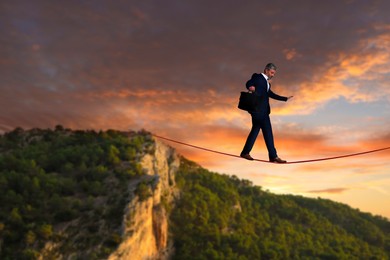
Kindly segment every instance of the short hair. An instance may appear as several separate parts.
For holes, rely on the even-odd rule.
[[[275,70],[277,69],[276,65],[272,63],[268,63],[265,67],[265,69],[272,70],[270,69]]]

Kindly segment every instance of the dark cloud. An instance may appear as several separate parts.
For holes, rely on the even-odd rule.
[[[278,76],[275,80],[275,88],[286,95],[293,90],[299,93],[301,87],[298,83],[307,81],[328,71],[338,60],[332,60],[333,55],[359,51],[359,40],[372,38],[383,32],[383,24],[388,24],[389,18],[386,11],[390,4],[385,1],[332,1],[324,2],[302,1],[272,1],[219,2],[191,1],[144,2],[134,1],[67,1],[60,4],[49,1],[18,1],[11,3],[1,3],[0,14],[0,55],[1,105],[10,113],[3,119],[10,125],[46,124],[43,119],[25,120],[46,113],[50,121],[94,121],[97,115],[114,114],[123,120],[127,118],[111,108],[120,104],[138,109],[139,114],[153,106],[158,107],[167,114],[190,111],[194,109],[207,110],[208,96],[211,90],[218,94],[210,97],[218,99],[212,104],[226,110],[227,102],[235,101],[238,92],[253,72],[260,72],[267,61],[274,61],[279,67]],[[136,94],[140,91],[169,91],[174,94],[141,98],[135,95],[124,98],[95,98],[103,93],[125,91]],[[307,108],[296,108],[302,111]]]

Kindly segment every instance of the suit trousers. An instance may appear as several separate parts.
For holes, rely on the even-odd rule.
[[[259,133],[260,129],[262,130],[263,136],[266,146],[268,150],[269,160],[273,159],[277,157],[277,153],[274,145],[274,141],[271,123],[269,115],[264,115],[264,113],[259,113],[253,112],[251,113],[252,121],[252,127],[250,132],[248,136],[244,147],[241,154],[249,154],[253,147]]]

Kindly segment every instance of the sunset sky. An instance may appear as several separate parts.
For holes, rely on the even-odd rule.
[[[385,0],[359,1],[350,0],[312,1],[308,0],[286,1],[215,1],[193,0],[184,1],[74,0],[61,1],[39,0],[0,1],[0,133],[16,128],[53,128],[58,124],[74,129],[89,129],[146,130],[159,135],[200,146],[239,155],[251,126],[250,115],[237,108],[239,93],[245,89],[245,83],[254,72],[261,73],[267,62],[273,62],[279,67],[272,84],[273,91],[281,95],[295,97],[287,102],[271,101],[271,118],[277,151],[280,157],[289,161],[312,159],[366,151],[390,146],[390,2]],[[284,165],[255,162],[211,153],[167,142],[187,158],[212,171],[235,175],[275,193],[327,198],[361,210],[390,218],[390,150],[362,156],[313,163]],[[269,159],[261,133],[251,154],[258,159]]]

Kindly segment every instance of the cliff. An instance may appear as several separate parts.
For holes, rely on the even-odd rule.
[[[180,164],[179,158],[173,149],[154,139],[147,132],[91,131],[75,131],[58,126],[55,130],[32,129],[26,131],[20,128],[0,136],[0,182],[4,195],[0,197],[0,259],[167,259],[172,251],[172,243],[168,238],[168,217],[176,191],[175,184],[175,174]]]
[[[109,259],[130,259],[134,260],[141,259],[168,259],[173,250],[172,244],[168,238],[168,217],[167,210],[165,205],[171,204],[176,193],[174,176],[179,166],[179,158],[173,149],[165,145],[156,139],[154,153],[145,155],[141,161],[142,168],[146,173],[143,177],[133,181],[129,184],[130,193],[132,197],[126,208],[122,225],[122,232],[123,242],[119,245],[118,249],[109,256]],[[141,183],[146,184],[150,192],[150,196],[145,199],[140,198],[136,193],[137,188]]]

